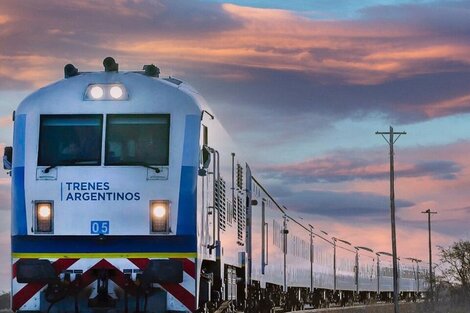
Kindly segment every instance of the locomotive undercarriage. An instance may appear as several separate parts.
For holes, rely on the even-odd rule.
[[[50,261],[43,259],[21,259],[16,264],[17,281],[21,284],[26,284],[21,291],[13,297],[13,305],[17,307],[16,312],[46,312],[50,313],[69,312],[94,312],[111,310],[124,313],[132,312],[141,313],[150,311],[155,312],[167,312],[168,308],[167,304],[168,292],[158,284],[175,284],[183,281],[183,268],[180,260],[155,259],[146,261],[142,269],[119,269],[104,259],[88,270],[65,270],[58,272],[54,269]],[[41,285],[45,287],[30,299],[24,306],[20,304],[22,291],[28,292],[37,286]],[[137,262],[143,259],[133,259]]]
[[[95,283],[87,287],[83,287],[83,282],[80,275],[76,275],[75,279],[71,280],[70,275],[66,272],[62,280],[58,277],[53,281],[49,282],[43,294],[41,294],[41,306],[39,312],[60,312],[67,304],[72,304],[75,313],[82,312],[90,312],[98,310],[105,310],[114,309],[123,307],[123,312],[146,312],[149,305],[149,298],[157,297],[159,301],[150,301],[154,311],[164,311],[166,307],[161,305],[155,306],[157,302],[166,301],[165,291],[157,287],[153,287],[142,274],[135,282],[131,277],[126,275],[126,280],[124,289],[117,290],[111,281],[111,277],[115,276],[115,271],[106,269],[100,269],[93,272],[97,279]]]
[[[245,268],[240,268],[228,265],[224,265],[223,274],[224,279],[222,279],[220,267],[220,261],[203,261],[200,288],[199,302],[200,306],[198,310],[200,312],[235,312],[238,310],[243,310],[250,305],[253,301],[245,295]],[[253,297],[253,293],[248,293]]]
[[[377,302],[377,297],[378,297],[376,292],[362,291],[358,293],[357,298],[357,302],[359,302],[365,304],[372,304]]]
[[[243,311],[249,313],[270,313],[277,309],[281,309],[286,312],[302,310],[308,308],[326,308],[334,306],[350,306],[356,303],[369,304],[373,304],[378,301],[385,302],[390,302],[393,298],[393,292],[383,292],[379,293],[375,292],[365,291],[358,292],[354,291],[336,291],[325,289],[314,289],[312,293],[309,288],[291,287],[284,293],[282,286],[266,283],[266,287],[262,289],[259,281],[253,281],[247,288],[247,295],[246,299],[242,301],[243,297],[239,297],[235,300],[216,303],[211,303],[205,306],[205,312],[214,312],[219,311],[228,312]],[[400,296],[400,300],[411,301],[415,301],[419,298],[419,294],[412,292],[403,292]]]
[[[315,288],[312,292],[310,288],[300,287],[289,287],[284,292],[282,286],[268,283],[262,288],[259,281],[254,280],[245,287],[244,273],[246,269],[225,265],[223,269],[223,280],[221,279],[220,262],[203,261],[203,273],[201,277],[200,303],[206,303],[200,307],[200,312],[230,312],[243,311],[249,313],[270,313],[280,309],[286,312],[301,310],[308,308],[327,308],[331,306],[350,306],[355,303],[372,304],[378,301],[385,302],[391,302],[393,298],[393,292],[383,292],[379,293],[370,291],[354,291],[334,290]],[[415,301],[420,296],[413,292],[401,292],[400,299],[408,301]]]

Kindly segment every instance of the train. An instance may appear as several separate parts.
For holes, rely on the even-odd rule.
[[[229,135],[200,94],[188,84],[174,77],[160,77],[160,69],[151,63],[136,71],[121,71],[112,57],[103,60],[104,71],[80,72],[72,63],[64,66],[64,78],[36,91],[24,99],[13,113],[14,129],[12,146],[4,148],[3,162],[12,179],[11,204],[11,307],[14,312],[45,312],[49,313],[80,312],[208,312],[221,311],[268,312],[276,307],[292,310],[314,307],[392,299],[393,292],[391,255],[386,252],[377,252],[333,236],[296,217],[270,194],[241,155]],[[428,289],[428,275],[425,264],[414,258],[399,261],[399,286],[401,299],[416,300]]]

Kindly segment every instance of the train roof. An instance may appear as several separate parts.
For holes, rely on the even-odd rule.
[[[72,112],[74,106],[85,107],[84,105],[96,105],[97,102],[101,103],[110,102],[102,100],[92,101],[85,101],[85,95],[86,91],[89,86],[95,84],[120,84],[124,87],[129,96],[129,102],[138,107],[143,107],[148,106],[149,98],[153,99],[152,103],[162,102],[168,100],[178,106],[182,106],[185,111],[199,114],[204,110],[210,110],[204,100],[195,89],[181,80],[171,77],[165,78],[161,78],[149,76],[142,72],[137,72],[131,71],[125,72],[111,71],[101,71],[99,72],[83,72],[71,77],[65,78],[39,89],[28,96],[24,99],[17,109],[18,113],[22,112],[26,113],[31,110],[37,110],[38,106],[47,109],[53,110],[60,107],[63,110],[64,100],[68,101],[66,105]]]

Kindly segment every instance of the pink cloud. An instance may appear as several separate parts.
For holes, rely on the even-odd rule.
[[[381,156],[379,157],[377,151],[367,151],[361,156],[352,156],[346,151],[341,151],[336,154],[324,157],[311,159],[297,163],[271,166],[266,168],[266,176],[285,177],[297,182],[314,183],[332,182],[333,183],[358,180],[381,180],[386,179],[389,175],[389,164],[387,160]],[[415,159],[406,161],[402,159],[395,162],[395,171],[397,176],[417,178],[422,177],[426,177],[439,180],[450,180],[455,179],[456,175],[461,171],[461,165],[446,158],[442,159]]]
[[[350,224],[340,223],[334,220],[320,216],[311,221],[316,229],[326,230],[330,237],[337,237],[348,241],[354,246],[365,246],[370,248],[377,252],[382,251],[391,253],[391,229],[390,223],[362,223]],[[398,256],[403,258],[408,257],[412,257],[420,259],[424,261],[428,261],[428,233],[426,228],[419,228],[407,226],[397,223],[397,244]],[[437,246],[446,246],[455,239],[451,236],[447,235],[435,231],[432,238],[433,242],[433,261],[438,262],[438,251]],[[422,216],[423,227],[428,222]]]
[[[3,24],[7,23],[10,19],[8,16],[4,15],[0,15],[0,25]]]
[[[470,94],[460,96],[453,98],[435,102],[427,104],[424,109],[425,113],[431,118],[435,117],[444,116],[456,111],[462,112],[466,112],[470,111]]]
[[[355,20],[314,20],[287,10],[263,9],[239,6],[231,4],[193,3],[178,1],[117,1],[111,13],[108,6],[91,1],[83,1],[79,3],[49,2],[39,12],[32,1],[24,1],[13,6],[0,4],[2,32],[0,36],[0,84],[6,88],[38,87],[62,77],[62,66],[72,61],[82,70],[96,70],[105,55],[115,55],[123,69],[136,69],[151,61],[157,63],[165,74],[184,76],[192,75],[208,79],[248,85],[253,81],[271,81],[271,89],[279,87],[270,75],[276,73],[296,76],[298,86],[289,86],[289,89],[306,89],[311,86],[312,91],[291,92],[301,98],[299,106],[327,112],[334,115],[369,112],[384,112],[403,119],[419,119],[447,115],[469,110],[468,96],[463,85],[455,92],[447,91],[438,94],[426,92],[397,96],[402,90],[394,82],[431,75],[439,76],[466,71],[470,68],[470,48],[465,32],[458,33],[458,38],[450,38],[446,32],[453,27],[450,21],[435,28],[436,16],[425,6],[412,6],[412,17],[400,7],[395,19],[385,18],[381,12],[372,11]],[[455,10],[440,8],[443,16],[451,17]],[[265,105],[275,106],[275,100],[261,97]],[[78,27],[71,16],[87,21]],[[327,86],[334,86],[339,92],[328,91]],[[303,103],[311,99],[310,107]],[[425,81],[423,88],[430,88]],[[322,85],[327,91],[319,91]]]
[[[312,224],[335,234],[340,237],[359,245],[364,245],[387,251],[391,250],[390,245],[390,226],[388,160],[387,156],[376,151],[348,151],[342,150],[323,158],[275,167],[274,171],[282,170],[282,184],[292,187],[293,192],[284,197],[285,201],[292,202],[291,208],[307,215]],[[446,246],[451,242],[463,238],[468,232],[468,222],[470,218],[470,209],[468,203],[468,191],[470,187],[470,161],[467,157],[470,152],[470,144],[468,140],[441,146],[401,148],[397,156],[397,168],[395,186],[397,229],[400,255],[424,258],[428,250],[424,248],[427,238],[427,217],[420,212],[431,209],[439,213],[433,217],[433,237],[434,245]],[[321,181],[304,179],[300,181],[296,180],[295,175],[302,177],[313,175],[339,178],[338,180],[332,179],[326,184]],[[437,164],[438,172],[433,167],[419,170],[419,162],[426,164]],[[448,179],[446,170],[459,169],[452,174],[452,179]],[[439,162],[433,161],[445,160],[444,166]],[[296,207],[300,200],[303,206]],[[430,174],[425,170],[431,170]]]
[[[13,122],[12,121],[11,116],[1,116],[0,119],[0,127],[12,127]]]
[[[159,58],[163,63],[172,64],[177,61],[190,68],[193,63],[225,64],[269,69],[298,71],[302,72],[332,74],[342,78],[345,82],[363,84],[376,84],[392,78],[428,73],[436,70],[430,62],[450,61],[470,64],[470,45],[433,36],[431,31],[406,22],[401,24],[397,23],[370,20],[338,21],[319,21],[300,16],[290,11],[244,7],[231,4],[223,4],[219,9],[220,14],[226,14],[239,24],[233,27],[197,36],[150,36],[146,33],[137,31],[129,36],[130,29],[120,37],[118,33],[108,38],[97,29],[90,35],[90,39],[100,36],[103,40],[97,40],[95,46],[83,48],[88,49],[109,51],[135,59]],[[177,9],[184,10],[182,5],[160,2],[150,4],[145,1],[131,4],[127,1],[119,1],[113,4],[113,15],[120,19],[129,18],[136,20],[136,29],[140,20],[158,19],[175,13]],[[80,3],[68,4],[61,3],[55,9],[86,15],[93,11],[93,18],[100,12],[107,13],[110,7],[93,2],[81,1]],[[81,34],[79,29],[57,29],[57,27],[47,27],[48,35],[42,39],[57,44],[73,43],[74,37]],[[60,17],[38,14],[27,11],[20,14],[16,11],[6,9],[9,15],[0,19],[7,26],[27,17],[30,24],[50,17],[60,23]],[[46,72],[39,71],[38,76],[29,76],[30,72],[20,74],[20,78],[34,81]],[[35,56],[24,52],[22,58],[31,58],[32,64]],[[3,70],[10,74],[14,72],[12,68]],[[188,18],[198,18],[189,13]],[[15,59],[20,55],[9,55]],[[87,31],[85,25],[81,31]],[[26,5],[25,10],[32,9]],[[103,18],[107,18],[107,14],[103,14]]]

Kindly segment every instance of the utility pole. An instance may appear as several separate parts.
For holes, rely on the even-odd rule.
[[[398,275],[397,252],[396,242],[395,219],[395,205],[394,182],[394,144],[398,139],[401,135],[405,135],[407,132],[394,132],[394,131],[391,125],[389,132],[376,132],[375,135],[381,135],[389,145],[390,151],[390,196],[391,218],[391,227],[392,245],[393,267],[393,283],[394,291],[393,295],[394,301],[394,313],[399,313],[399,309],[398,298],[399,294],[398,285]],[[389,135],[389,140],[388,138],[384,135]],[[393,136],[398,135],[396,138]]]
[[[433,280],[432,261],[432,254],[431,235],[431,214],[437,214],[437,212],[434,212],[429,209],[425,211],[420,213],[427,214],[428,214],[428,222],[429,242],[429,273],[430,293],[430,298],[432,302],[434,300],[433,287]]]
[[[314,227],[310,224],[308,224],[310,228],[310,269],[310,291],[313,292],[314,290],[313,270],[314,257],[313,242],[314,234],[313,236],[313,231]]]
[[[334,293],[336,293],[336,238],[334,237],[332,238],[333,240],[334,254],[333,265],[334,281]]]

